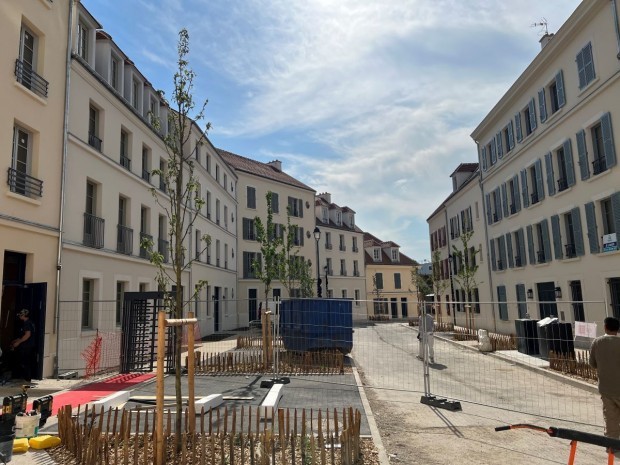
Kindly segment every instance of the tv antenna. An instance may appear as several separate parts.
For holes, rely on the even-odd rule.
[[[533,23],[530,27],[536,27],[541,28],[539,32],[542,34],[542,33],[544,29],[544,35],[548,35],[548,21],[544,17],[538,22]]]

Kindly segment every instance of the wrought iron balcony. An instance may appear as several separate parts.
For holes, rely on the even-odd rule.
[[[159,240],[158,238],[158,253],[162,254],[164,263],[168,263],[169,259],[169,242],[166,240],[160,238]]]
[[[352,252],[357,253],[359,250],[357,246],[353,246],[352,248]]]
[[[595,175],[599,174],[607,169],[606,159],[603,157],[599,157],[601,158],[596,159],[592,162],[593,168],[593,174]]]
[[[546,259],[545,251],[543,250],[537,252],[537,262],[540,263],[545,263]]]
[[[516,267],[520,267],[523,266],[521,256],[517,255],[514,259],[515,261],[515,265]]]
[[[347,276],[347,270],[345,269],[341,269],[340,274],[342,276]]]
[[[143,168],[142,171],[142,179],[148,182],[150,182],[150,171],[146,169]]]
[[[346,251],[346,245],[342,244],[339,246],[339,250],[342,251]]]
[[[15,65],[15,74],[17,82],[21,83],[25,87],[41,97],[47,98],[49,83],[32,69],[30,65],[17,58]]]
[[[130,158],[126,156],[121,154],[120,159],[120,163],[125,169],[130,170],[131,170],[131,160]]]
[[[84,213],[84,220],[83,243],[86,246],[101,249],[104,245],[104,232],[105,220],[88,213]]]
[[[565,178],[561,178],[557,180],[558,184],[558,191],[560,192],[566,190],[568,187],[567,179]]]
[[[566,244],[565,246],[565,250],[567,258],[572,258],[576,257],[576,253],[575,244]]]
[[[531,203],[534,204],[539,202],[539,197],[538,192],[533,192],[531,195]]]
[[[140,232],[140,249],[139,256],[142,258],[149,258],[149,254],[147,249],[142,246],[143,241],[146,240],[152,241],[153,237],[150,235],[146,233],[142,232]]]
[[[12,192],[29,197],[42,197],[42,189],[43,181],[21,172],[13,168],[8,168],[8,177],[7,182]]]
[[[89,133],[88,137],[88,141],[89,145],[96,149],[97,151],[101,152],[102,146],[102,140],[92,133]]]
[[[358,277],[360,276],[359,270],[354,270],[353,275],[353,276]]]
[[[331,250],[332,248],[332,244],[330,243],[326,243],[325,246],[325,248]]]
[[[133,247],[133,229],[130,228],[124,225],[118,224],[117,227],[117,252],[127,255],[131,255]]]

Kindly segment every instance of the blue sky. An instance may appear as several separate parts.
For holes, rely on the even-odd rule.
[[[178,30],[186,27],[190,33],[191,65],[197,74],[195,98],[209,100],[206,119],[214,125],[208,137],[218,147],[265,162],[279,158],[285,171],[319,191],[332,193],[332,201],[357,211],[356,222],[361,228],[382,239],[399,243],[402,252],[419,261],[430,258],[427,218],[451,190],[450,174],[460,162],[477,162],[476,147],[469,134],[538,53],[541,28],[531,26],[546,17],[550,33],[556,31],[580,3],[576,0],[521,0],[517,3],[500,0],[208,0],[81,0],[152,84],[170,94]]]

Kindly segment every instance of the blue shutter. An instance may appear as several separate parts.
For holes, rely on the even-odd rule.
[[[486,194],[486,203],[487,217],[487,221],[488,225],[491,225],[493,223],[492,218],[492,212],[491,203],[490,194]]]
[[[611,203],[614,225],[616,234],[620,236],[620,192],[617,192],[611,195]]]
[[[552,155],[549,151],[545,156],[546,174],[548,190],[550,196],[553,196],[555,193],[555,181],[554,177],[553,164]]]
[[[522,132],[521,121],[521,117],[520,113],[516,113],[515,116],[515,122],[517,137],[517,142],[521,142],[523,138]]]
[[[513,269],[514,265],[514,261],[512,245],[512,237],[511,233],[507,233],[509,234],[506,234],[507,257],[508,261],[508,267]]]
[[[517,232],[518,237],[519,235],[519,255],[521,259],[521,262],[522,266],[526,266],[527,262],[527,259],[525,249],[525,237],[524,233],[523,228],[520,228]]]
[[[499,316],[501,320],[508,320],[508,312],[506,300],[506,289],[503,285],[497,287],[498,302],[499,312]]]
[[[565,104],[566,102],[565,95],[563,77],[563,73],[561,69],[556,75],[556,86],[557,92],[558,108],[562,108]]]
[[[537,125],[536,110],[535,99],[531,98],[529,105],[530,126],[532,131],[536,130]]]
[[[581,180],[585,180],[589,178],[590,174],[588,158],[586,143],[585,131],[583,130],[576,133],[576,134],[579,164],[580,166]]]
[[[303,218],[303,199],[297,199],[297,200],[299,207],[299,217],[302,218]]]
[[[538,191],[538,197],[539,201],[543,200],[545,196],[544,191],[544,186],[542,174],[542,163],[541,159],[539,159],[535,162],[536,178],[537,185]]]
[[[500,193],[500,187],[498,186],[495,190],[495,209],[497,216],[498,221],[502,219],[502,209]]]
[[[491,238],[490,243],[490,244],[491,266],[493,271],[496,271],[496,261],[495,244],[495,240]]]
[[[583,238],[582,227],[580,215],[580,211],[579,207],[575,207],[577,208],[572,209],[570,213],[572,218],[574,238],[575,242],[575,252],[577,256],[583,256],[585,253]]]
[[[560,222],[559,215],[552,215],[551,218],[552,233],[553,237],[554,251],[555,257],[558,261],[563,258],[562,245],[560,227]]]
[[[567,139],[563,145],[565,160],[565,164],[567,180],[567,186],[573,186],[575,183],[575,176],[573,159],[572,148],[572,144],[571,139]]]
[[[611,117],[609,112],[602,117],[601,121],[603,144],[605,154],[606,162],[607,169],[608,169],[616,164],[616,158],[611,121]],[[620,231],[616,232],[620,233]]]
[[[248,235],[249,227],[249,219],[245,218],[242,219],[243,227],[243,238],[244,240],[248,240],[249,239]]]
[[[487,169],[486,148],[485,146],[481,146],[480,149],[480,156],[481,164],[483,171],[486,171]]]
[[[497,155],[499,159],[503,158],[503,151],[502,136],[501,131],[496,134]]]
[[[528,225],[526,228],[528,244],[529,258],[529,262],[533,265],[537,263],[536,256],[534,248],[534,245],[532,229],[532,225]]]
[[[540,118],[541,123],[545,122],[547,118],[546,104],[545,95],[545,90],[544,88],[538,91]]]
[[[576,57],[576,61],[578,70],[579,82],[579,87],[580,89],[584,88],[587,83],[584,62],[584,50],[582,49],[577,55]]]
[[[518,304],[518,308],[519,318],[524,319],[527,312],[526,293],[524,284],[516,284],[516,293]]]
[[[594,254],[600,252],[595,212],[595,207],[593,202],[585,203],[587,230],[590,252]]]
[[[527,173],[525,169],[524,168],[521,172],[522,198],[523,196],[523,207],[526,208],[529,206],[530,202],[528,193],[527,180]]]
[[[495,138],[492,138],[490,142],[489,141],[490,149],[490,164],[493,165],[496,163],[497,159],[497,153],[496,149]]]
[[[543,244],[542,243],[545,256],[545,263],[552,261],[552,255],[551,251],[549,231],[548,220],[544,219],[541,223],[542,234]]]
[[[506,254],[505,236],[503,236],[503,235],[499,237],[499,241],[498,245],[499,249],[498,254],[502,265],[502,269],[507,269]]]
[[[585,72],[586,85],[590,83],[595,77],[595,71],[594,67],[592,51],[592,46],[589,42],[583,50],[583,60]]]
[[[513,184],[514,188],[513,197],[515,205],[516,212],[519,212],[521,209],[521,203],[519,185],[519,179],[518,175],[515,175],[513,179]]]
[[[509,209],[507,193],[506,184],[507,183],[503,183],[501,186],[502,199],[503,207],[504,217],[508,217],[509,215]]]
[[[507,127],[508,129],[508,146],[509,144],[508,150],[512,150],[514,147],[514,135],[513,122],[514,121],[510,120]]]

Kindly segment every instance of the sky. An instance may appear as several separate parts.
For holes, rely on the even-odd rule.
[[[186,28],[190,36],[190,65],[196,73],[194,98],[199,102],[208,99],[206,119],[213,125],[207,136],[216,147],[264,162],[280,159],[284,171],[320,192],[330,192],[334,203],[355,210],[357,226],[381,239],[399,244],[401,252],[418,261],[431,258],[427,219],[452,190],[449,176],[461,162],[477,162],[476,146],[469,135],[539,52],[544,27],[533,25],[545,21],[549,32],[556,32],[579,4],[579,0],[466,0],[81,0],[155,88],[171,93],[179,29]]]

